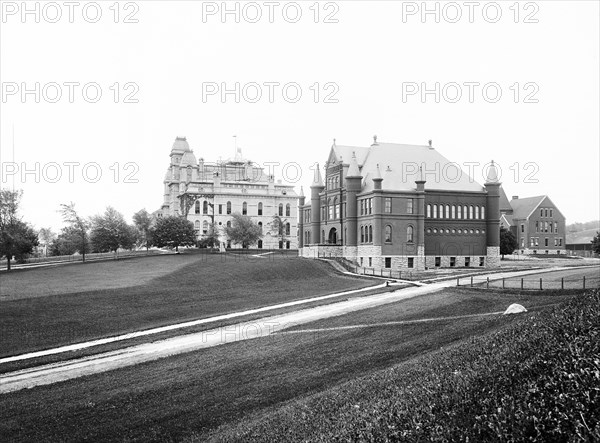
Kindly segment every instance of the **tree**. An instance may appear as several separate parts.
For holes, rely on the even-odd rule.
[[[57,238],[52,241],[49,248],[49,255],[54,256],[71,255],[78,251],[81,246],[79,233],[74,229],[69,226],[64,228],[63,228]],[[91,249],[88,241],[86,242],[84,251],[87,252]]]
[[[240,244],[243,248],[247,248],[251,245],[256,244],[261,237],[262,239],[262,233],[259,226],[249,217],[238,213],[232,214],[232,221],[231,226],[226,227],[226,234],[230,241],[235,244]]]
[[[153,230],[151,232],[152,240],[152,244],[159,247],[174,247],[178,251],[178,246],[190,246],[196,244],[196,236],[193,223],[182,217],[176,216],[170,216],[166,217],[158,218]]]
[[[131,226],[127,224],[122,214],[113,208],[108,206],[103,215],[97,215],[92,218],[92,224],[90,236],[94,252],[106,252],[110,251],[115,252],[120,248],[127,249],[132,249],[135,243],[135,229]]]
[[[151,239],[151,235],[152,218],[148,212],[144,208],[133,215],[133,221],[136,228],[138,232],[138,237],[140,246],[145,246],[148,251],[150,245]]]
[[[22,191],[0,190],[0,257],[6,257],[7,261],[7,270],[11,270],[11,261],[13,257],[20,262],[24,260],[28,254],[32,253],[34,246],[38,246],[38,237],[36,232],[26,223],[21,220],[18,216],[18,209],[20,201],[22,195]]]
[[[213,248],[220,244],[220,237],[219,228],[216,223],[209,224],[207,233],[203,235],[203,236],[198,242],[198,246],[200,247]]]
[[[513,253],[515,249],[517,249],[518,245],[517,240],[512,232],[501,226],[500,229],[500,253],[504,259],[504,255],[509,255]]]
[[[56,238],[57,240],[57,236],[51,228],[41,228],[38,232],[38,236],[40,245],[44,247],[44,252],[47,256],[51,245]]]
[[[596,254],[600,255],[600,231],[597,231],[596,236],[592,239],[591,244],[592,242],[592,251]]]
[[[286,230],[287,219],[283,219],[278,215],[274,215],[271,223],[271,227],[273,235],[278,239],[281,245],[285,244],[285,243],[288,238],[288,234]]]
[[[89,245],[88,231],[89,227],[89,222],[79,215],[75,209],[75,205],[72,201],[70,204],[61,204],[61,208],[60,211],[64,222],[68,223],[71,230],[70,232],[74,235],[77,240],[77,249],[82,255],[83,262],[85,262],[85,255],[88,249]]]

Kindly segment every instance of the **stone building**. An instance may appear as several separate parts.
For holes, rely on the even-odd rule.
[[[298,245],[297,238],[298,196],[292,186],[283,184],[273,176],[266,174],[261,167],[242,157],[241,149],[237,148],[235,157],[229,160],[212,163],[206,162],[203,158],[197,159],[185,137],[177,137],[171,149],[170,162],[164,181],[164,201],[156,216],[175,215],[183,216],[194,223],[199,240],[208,233],[213,222],[219,231],[221,240],[228,247],[241,247],[229,243],[224,233],[224,228],[231,223],[232,214],[239,213],[250,217],[263,229],[263,238],[254,247],[269,249],[296,249]],[[282,230],[274,229],[273,216],[278,216],[282,222]]]
[[[299,243],[301,255],[305,257],[332,256],[343,257],[361,266],[377,269],[408,269],[421,270],[439,267],[493,267],[499,265],[499,204],[500,194],[496,168],[492,161],[487,170],[487,179],[484,187],[464,173],[457,164],[446,159],[431,145],[419,146],[377,142],[376,136],[372,145],[365,147],[340,146],[333,142],[325,168],[325,181],[318,169],[315,174],[308,202],[304,196],[300,196]]]

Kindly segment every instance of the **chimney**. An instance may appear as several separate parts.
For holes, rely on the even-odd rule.
[[[519,196],[512,196],[513,201],[514,200],[518,200],[519,198]]]

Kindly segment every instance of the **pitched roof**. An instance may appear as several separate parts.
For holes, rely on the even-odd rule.
[[[363,192],[372,190],[374,188],[372,179],[376,176],[377,164],[381,168],[383,179],[382,188],[389,190],[412,190],[416,188],[415,181],[420,179],[419,167],[423,167],[423,177],[427,182],[425,186],[427,189],[480,192],[486,189],[463,171],[458,172],[456,163],[449,161],[436,150],[428,146],[400,144],[379,142],[367,147],[359,147],[335,145],[331,148],[337,161],[341,161],[345,164],[350,164],[353,152],[355,153],[363,180]]]
[[[526,219],[542,202],[547,196],[535,196],[524,198],[514,199],[510,201],[510,205],[513,209],[513,218],[521,220],[522,219]]]
[[[507,226],[504,227],[508,227],[507,228],[513,225],[513,216],[508,214],[502,214],[501,219],[501,224],[503,219],[506,221]]]
[[[513,207],[512,207],[502,186],[500,186],[500,200],[499,205],[500,203],[500,209],[501,213],[504,212],[513,212]]]

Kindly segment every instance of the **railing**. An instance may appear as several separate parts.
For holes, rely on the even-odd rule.
[[[559,278],[550,276],[546,278],[542,277],[528,278],[504,278],[496,280],[492,280],[488,277],[485,278],[474,276],[469,277],[457,278],[457,286],[466,287],[473,287],[491,289],[510,289],[531,290],[588,289],[600,286],[600,276],[564,277]]]

